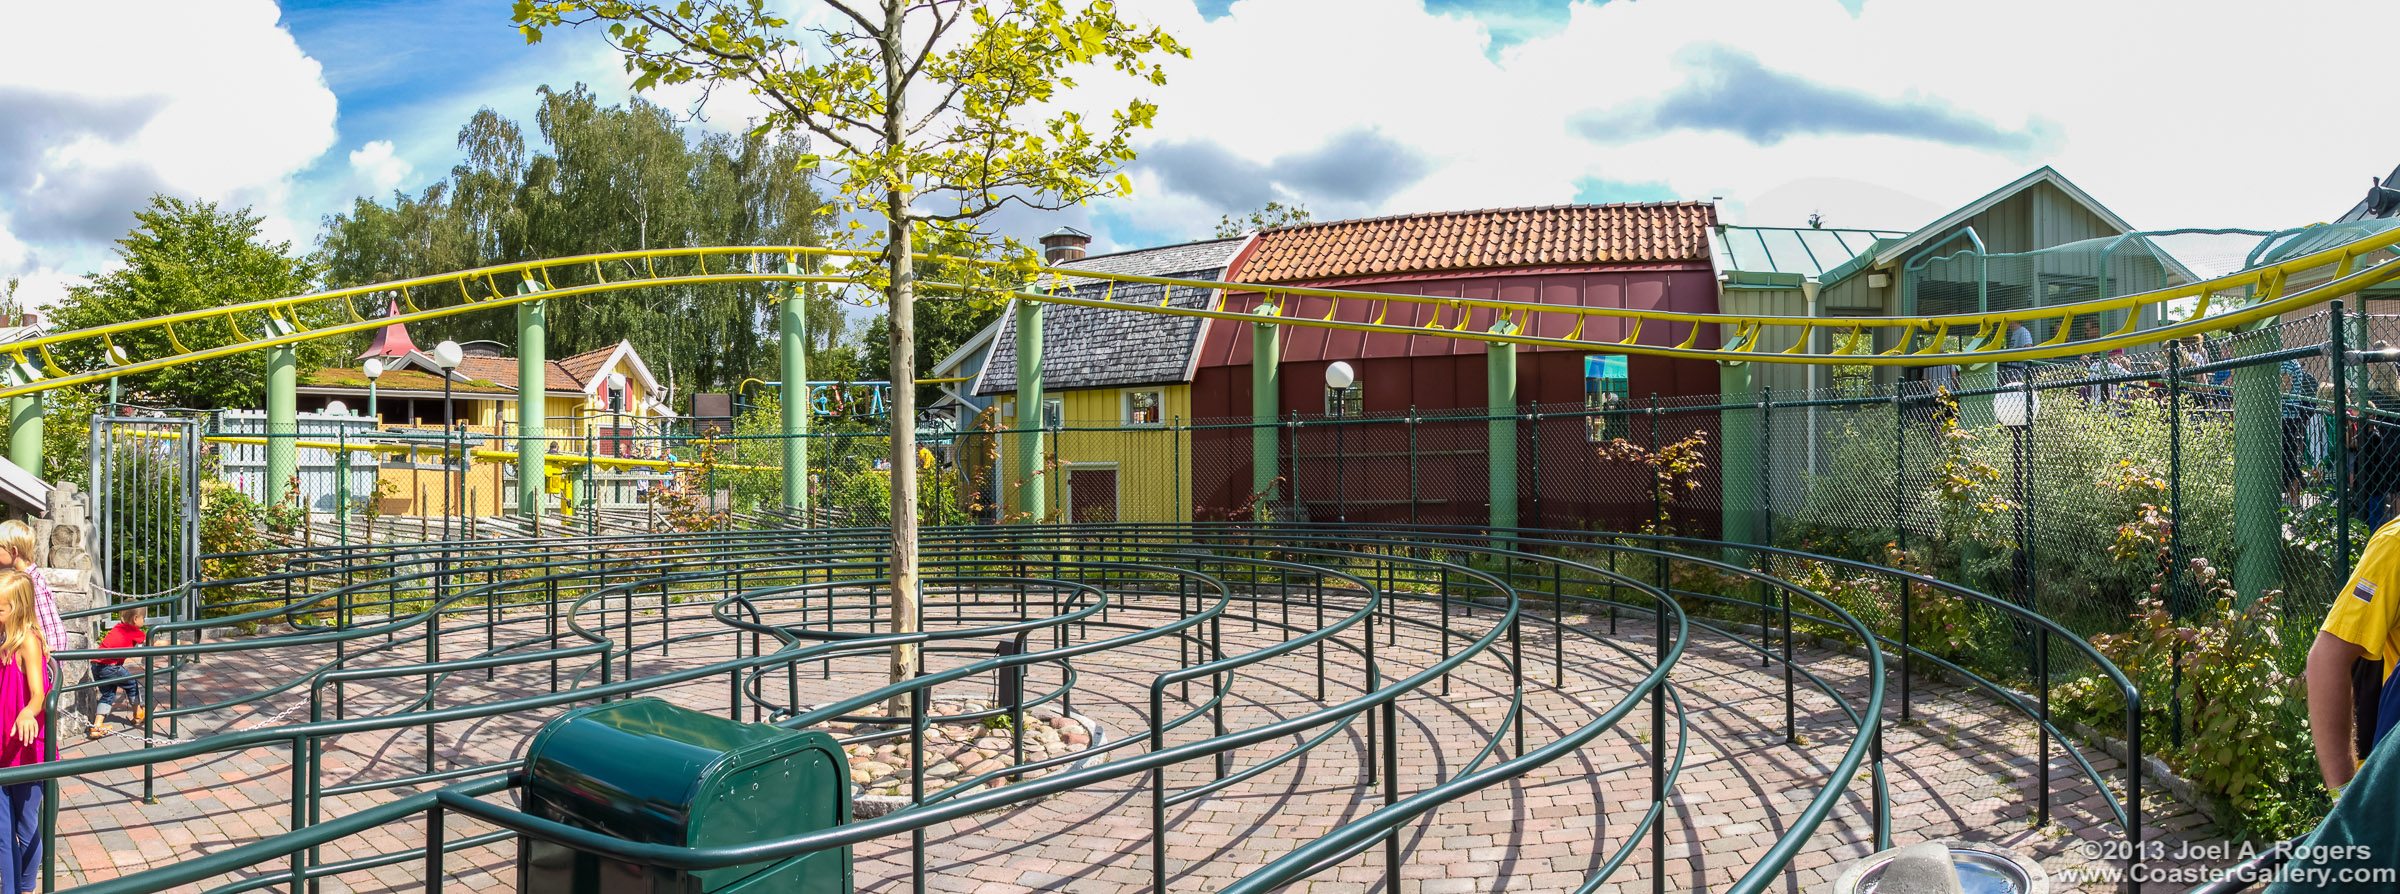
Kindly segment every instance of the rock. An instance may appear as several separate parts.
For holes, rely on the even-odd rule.
[[[995,759],[986,759],[967,767],[966,776],[979,776],[989,773],[998,772],[1006,769],[1011,765],[1006,762]]]
[[[878,761],[867,761],[854,765],[854,772],[864,772],[869,774],[871,779],[893,775],[897,769],[890,764]]]
[[[1081,726],[1071,718],[1062,716],[1051,718],[1048,725],[1059,730],[1065,730]]]
[[[1088,746],[1090,742],[1090,736],[1081,730],[1067,732],[1063,738],[1065,744],[1078,749]]]
[[[851,781],[854,783],[863,784],[871,782],[877,777],[862,767],[853,767],[850,774]]]
[[[974,739],[973,746],[980,750],[993,752],[1008,751],[1012,745],[1012,739],[995,736]]]
[[[948,777],[957,774],[960,769],[958,764],[949,760],[944,760],[926,769],[927,778],[938,777]]]
[[[1948,848],[1935,841],[1895,849],[1896,853],[1881,875],[1878,891],[1888,894],[1964,894]]]

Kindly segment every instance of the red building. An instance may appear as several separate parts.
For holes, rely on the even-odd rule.
[[[1230,281],[1502,301],[1708,313],[1717,311],[1717,287],[1709,264],[1708,233],[1717,220],[1709,202],[1562,206],[1424,214],[1313,224],[1265,231],[1227,270]],[[1398,425],[1344,426],[1344,444],[1346,493],[1322,494],[1333,472],[1317,465],[1335,452],[1327,426],[1304,429],[1286,453],[1287,498],[1310,518],[1481,522],[1488,511],[1482,423],[1457,423],[1458,432],[1438,435],[1422,426],[1403,453]],[[1485,344],[1465,339],[1280,326],[1280,418],[1319,419],[1330,409],[1322,373],[1336,359],[1351,362],[1359,384],[1346,413],[1374,418],[1408,415],[1481,415],[1486,403]],[[1248,419],[1252,413],[1250,324],[1213,319],[1204,334],[1193,391],[1194,415],[1201,419]],[[1598,395],[1587,377],[1586,350],[1520,346],[1516,400],[1521,408],[1576,408]],[[1720,376],[1713,362],[1628,356],[1622,394],[1633,399],[1717,394]],[[1227,432],[1216,445],[1194,445],[1213,461],[1194,469],[1197,508],[1238,506],[1252,489],[1247,433]],[[1550,465],[1558,474],[1591,459],[1585,438],[1556,436],[1553,431],[1580,431],[1583,420],[1560,420],[1572,425],[1527,425],[1520,466]],[[1521,491],[1527,525],[1542,515],[1543,503],[1623,501],[1552,493],[1568,479],[1555,473],[1552,482],[1524,481]],[[1439,309],[1431,305],[1390,304],[1384,323],[1425,326]],[[1691,334],[1689,324],[1653,325],[1639,332],[1639,344],[1675,345]],[[1624,320],[1593,318],[1582,337],[1602,343],[1624,338]],[[1324,318],[1330,301],[1294,295],[1285,305],[1289,316]],[[1344,302],[1337,318],[1368,323],[1366,302]],[[1565,337],[1571,322],[1536,318],[1541,335]],[[1228,309],[1249,310],[1262,295],[1229,294]],[[1488,330],[1491,313],[1478,310],[1465,330]],[[1718,334],[1704,330],[1698,343],[1713,347]]]

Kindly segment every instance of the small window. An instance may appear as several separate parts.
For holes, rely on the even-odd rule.
[[[1338,390],[1330,388],[1325,389],[1324,396],[1325,413],[1329,416],[1354,417],[1363,415],[1363,382],[1354,381],[1350,387]]]
[[[1058,398],[1044,398],[1043,403],[1043,415],[1042,422],[1044,428],[1059,429],[1064,427],[1063,399]]]
[[[1163,392],[1156,390],[1135,390],[1124,392],[1124,424],[1129,425],[1157,425],[1163,423]]]
[[[1584,391],[1586,408],[1595,412],[1587,418],[1587,438],[1592,441],[1603,442],[1624,436],[1628,428],[1625,415],[1607,415],[1625,408],[1629,390],[1626,357],[1622,355],[1587,355],[1585,359]]]

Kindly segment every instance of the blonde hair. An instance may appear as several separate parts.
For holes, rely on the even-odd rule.
[[[20,572],[0,572],[0,607],[4,607],[5,614],[0,616],[0,653],[13,660],[20,660],[29,654],[38,662],[46,658],[47,649],[35,612],[34,588],[30,577]]]
[[[15,557],[27,562],[33,562],[35,557],[36,536],[33,527],[21,520],[11,519],[0,523],[0,547],[5,547],[14,553]]]

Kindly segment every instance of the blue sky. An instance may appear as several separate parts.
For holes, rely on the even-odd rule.
[[[1104,251],[1204,237],[1220,217],[1272,201],[1303,204],[1319,219],[1554,203],[1715,199],[1729,222],[1796,226],[1816,212],[1836,226],[1908,229],[2043,164],[2051,164],[2139,226],[2290,226],[2333,217],[2400,158],[2400,124],[2359,113],[2350,94],[2257,74],[2307,70],[2310,84],[2374,83],[2383,75],[2372,54],[2323,53],[2320,48],[2389,11],[2365,0],[2272,9],[2222,0],[2189,0],[2168,17],[2151,5],[2107,0],[2022,0],[2006,9],[1924,0],[1119,0],[1126,13],[1166,27],[1195,50],[1158,89],[1093,78],[1069,100],[1099,110],[1141,95],[1163,109],[1131,167],[1137,195],[1055,214],[1010,213],[991,226],[1025,238],[1065,223],[1095,232]],[[626,95],[621,65],[594,33],[559,32],[529,48],[508,23],[508,0],[213,0],[209,3],[128,0],[114,4],[16,4],[7,16],[26,33],[110,33],[95,45],[29,45],[0,60],[0,115],[18,126],[0,136],[0,276],[24,279],[23,297],[38,306],[111,261],[110,245],[152,191],[255,207],[274,237],[313,248],[320,220],[361,196],[423,190],[456,162],[455,130],[486,105],[529,125],[536,86],[588,82],[606,98]],[[742,97],[720,98],[697,127],[739,127]],[[2192,47],[2242,45],[2240,64],[2208,64]],[[2215,123],[2232,119],[2310,139],[2260,137]],[[695,92],[651,97],[684,109]]]

